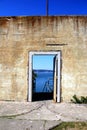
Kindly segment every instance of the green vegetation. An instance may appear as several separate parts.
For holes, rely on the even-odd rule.
[[[62,123],[58,126],[50,130],[87,130],[87,122],[64,122]]]
[[[33,69],[32,73],[32,77],[33,81],[36,79],[37,75],[34,71]]]
[[[36,85],[36,79],[37,75],[34,71],[33,69],[32,74],[32,83],[33,93],[35,91]]]
[[[81,96],[81,98],[79,98],[75,95],[74,94],[73,99],[71,99],[72,104],[73,103],[86,104],[87,104],[87,97]]]

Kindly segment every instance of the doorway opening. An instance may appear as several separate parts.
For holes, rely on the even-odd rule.
[[[34,101],[47,100],[52,99],[56,101],[54,102],[60,102],[60,51],[56,52],[30,52],[29,55],[29,86],[28,101]]]
[[[33,62],[32,67],[32,90],[33,88],[32,92],[33,96],[32,94],[32,99],[33,101],[42,100],[46,100],[53,99],[53,88],[54,90],[53,85],[54,81],[53,76],[54,78],[53,74],[54,74],[53,64],[53,60],[55,56],[55,55],[50,54],[52,55],[40,54],[36,54],[32,56],[32,64]]]

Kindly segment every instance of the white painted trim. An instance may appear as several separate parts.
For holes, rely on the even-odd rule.
[[[44,52],[46,51],[42,52],[44,51],[31,51],[33,52],[29,52],[29,54],[34,55],[41,55],[39,54],[44,55],[56,55],[60,53],[60,51],[50,51]]]
[[[32,99],[32,53],[29,53],[29,80],[28,78],[29,82],[28,91],[29,89],[28,94],[28,101],[30,101],[31,103]]]
[[[61,52],[59,51],[54,51],[56,52],[52,51],[46,52],[40,51],[42,52],[38,51],[40,52],[36,51],[31,51],[33,52],[29,52],[29,80],[28,93],[28,101],[32,102],[32,56],[35,55],[58,55],[58,81],[57,85],[58,83],[57,92],[57,102],[60,102],[60,86],[61,88],[60,83],[60,72],[61,74],[60,69],[60,62]]]
[[[61,77],[60,73],[61,75],[61,65],[60,61],[61,63],[61,58],[60,53],[56,56],[58,56],[58,78],[57,83],[58,81],[57,86],[58,84],[57,89],[57,102],[60,102],[61,101],[60,88],[61,84],[60,83]]]

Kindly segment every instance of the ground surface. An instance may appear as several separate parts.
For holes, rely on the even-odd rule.
[[[51,100],[47,101],[31,102],[33,103],[27,102],[4,102],[0,101],[0,130],[48,130],[57,125],[61,123],[62,122],[73,122],[71,121],[78,122],[83,122],[83,121],[87,122],[87,104],[81,104],[63,103],[55,103]]]
[[[50,130],[87,130],[87,122],[64,122],[62,123],[58,126],[57,126]]]

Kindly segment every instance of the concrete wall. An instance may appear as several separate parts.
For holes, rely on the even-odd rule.
[[[28,55],[29,51],[54,51],[61,50],[62,54],[62,59],[61,80],[61,97],[63,101],[70,101],[70,100],[74,94],[75,94],[79,96],[84,95],[82,96],[87,96],[87,17],[80,17],[82,16],[76,17],[67,17],[69,16],[63,17],[65,16],[59,17],[60,16],[56,17],[1,17],[0,20],[0,100],[8,100],[23,101],[27,101],[28,89]],[[52,44],[56,44],[56,46],[54,45]]]

